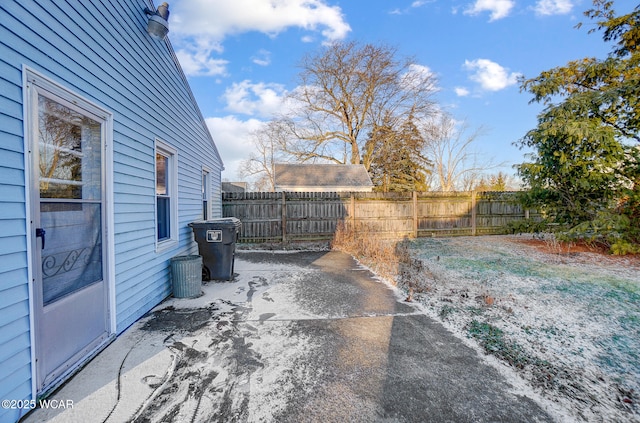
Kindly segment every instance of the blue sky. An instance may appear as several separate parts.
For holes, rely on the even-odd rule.
[[[530,96],[519,91],[517,76],[534,77],[544,70],[587,56],[603,57],[610,51],[599,33],[587,34],[593,26],[581,13],[592,6],[591,0],[371,0],[365,1],[297,0],[175,0],[170,3],[170,39],[225,163],[224,179],[240,180],[236,170],[252,149],[248,134],[257,129],[278,110],[280,98],[295,88],[297,65],[304,54],[317,51],[322,45],[335,40],[356,40],[363,43],[383,43],[397,48],[400,55],[414,57],[417,63],[428,68],[437,78],[438,93],[435,98],[440,108],[452,114],[457,121],[465,121],[472,129],[484,127],[483,135],[476,140],[475,149],[486,159],[504,163],[502,170],[513,173],[512,165],[524,161],[523,152],[511,144],[535,126],[541,106],[528,104]],[[581,29],[573,28],[579,21],[585,24]],[[619,5],[628,3],[618,0]]]

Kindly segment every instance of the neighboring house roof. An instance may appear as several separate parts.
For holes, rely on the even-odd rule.
[[[275,164],[275,186],[276,190],[286,190],[311,188],[325,191],[340,190],[345,190],[351,188],[358,190],[371,190],[373,184],[368,173],[363,165],[325,164]]]
[[[247,182],[222,182],[222,192],[246,192],[247,190]]]

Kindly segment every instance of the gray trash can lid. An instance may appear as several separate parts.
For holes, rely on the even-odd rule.
[[[219,228],[238,228],[241,226],[241,222],[238,218],[232,217],[225,218],[221,218],[204,220],[195,221],[188,224],[191,228],[197,227],[201,228],[204,227],[212,228],[210,227]]]
[[[171,262],[178,262],[196,260],[201,259],[203,258],[199,255],[184,255],[180,256],[175,256],[170,259]]]

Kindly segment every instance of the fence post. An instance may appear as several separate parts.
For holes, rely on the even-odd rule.
[[[351,222],[351,226],[352,230],[355,230],[355,196],[353,192],[350,195],[350,208],[351,208],[350,212]]]
[[[506,217],[510,220],[531,219],[537,218],[536,210],[509,206],[502,207],[501,200],[490,200],[491,196],[472,190],[448,195],[444,193],[412,193],[413,197],[391,195],[375,194],[375,198],[394,202],[389,205],[380,201],[362,212],[373,222],[389,217],[393,218],[393,228],[400,228],[408,234],[423,236],[431,232],[435,233],[456,234],[461,230],[470,235],[480,235],[488,233]],[[251,242],[264,239],[288,241],[288,193],[282,191],[265,193],[226,193],[222,196],[224,216],[237,216],[243,219],[244,227],[242,235],[244,242]],[[346,193],[340,195],[340,207],[325,206],[319,207],[308,207],[309,201],[332,201],[326,195],[322,197],[292,192],[292,214],[298,202],[314,215],[304,216],[292,215],[292,240],[308,237],[316,240],[320,236],[330,236],[329,219],[342,220],[355,229],[359,221],[364,219],[357,216],[357,207],[362,207],[362,200],[374,197],[368,194]],[[401,210],[406,213],[407,201],[411,201],[414,209],[410,215],[399,216],[394,213],[387,217],[388,210]],[[313,228],[305,226],[308,221],[322,221]],[[277,223],[282,225],[280,237],[277,233]],[[407,226],[407,219],[412,219],[411,232]],[[304,234],[298,235],[298,225],[304,229]],[[491,203],[501,207],[488,207]],[[463,227],[468,219],[469,227]],[[480,211],[480,203],[484,207]],[[283,208],[278,212],[278,206]]]
[[[413,190],[413,230],[414,238],[418,238],[418,209],[417,196],[417,192]]]
[[[285,243],[287,238],[286,237],[286,214],[287,216],[286,209],[286,192],[282,190],[282,201],[281,205],[282,209],[282,242]]]
[[[476,192],[474,189],[471,194],[471,201],[472,213],[471,218],[472,222],[472,236],[476,236],[477,226],[477,212],[476,207],[477,203]]]

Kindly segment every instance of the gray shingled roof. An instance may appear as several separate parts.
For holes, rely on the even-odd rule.
[[[291,187],[345,187],[349,186],[362,187],[372,187],[373,185],[368,173],[363,165],[323,164],[275,164],[275,185],[280,187],[284,186]]]
[[[225,192],[246,192],[247,190],[247,182],[223,182],[221,183],[222,187],[222,191]]]

